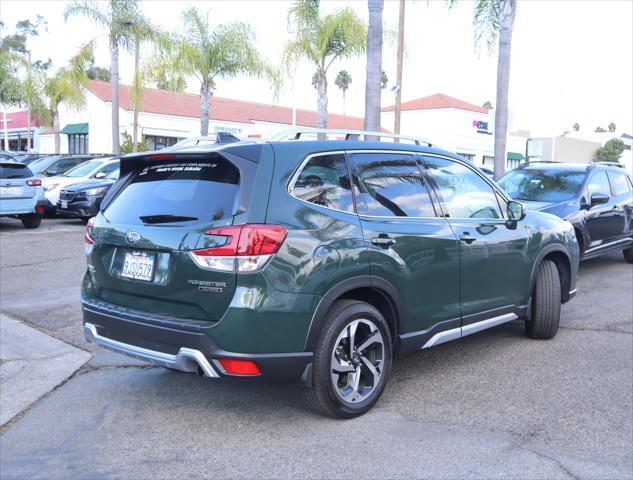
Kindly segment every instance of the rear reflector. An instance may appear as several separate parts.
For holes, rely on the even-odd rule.
[[[37,178],[32,178],[34,179],[28,179],[25,183],[29,186],[38,187],[42,185],[41,179]]]
[[[88,221],[86,225],[86,230],[85,235],[84,237],[86,246],[89,247],[93,245],[94,243],[93,233],[93,229],[95,217],[91,217]]]
[[[287,231],[283,226],[260,224],[246,224],[241,226],[230,226],[211,229],[206,232],[207,235],[225,237],[222,244],[214,247],[190,251],[190,255],[197,264],[203,268],[221,271],[253,272],[262,269],[271,257],[276,254],[286,238]]]
[[[260,375],[261,373],[256,363],[250,360],[224,359],[219,359],[220,363],[226,372],[226,373],[234,375]]]

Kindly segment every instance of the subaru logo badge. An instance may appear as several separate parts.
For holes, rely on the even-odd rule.
[[[128,231],[125,237],[125,241],[129,244],[135,244],[139,241],[141,237],[138,233],[133,231]]]

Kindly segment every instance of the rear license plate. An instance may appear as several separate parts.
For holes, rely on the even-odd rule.
[[[21,186],[7,186],[3,187],[0,187],[0,195],[7,196],[17,196],[22,195],[23,190]]]
[[[144,252],[126,252],[123,267],[120,276],[132,279],[146,281],[151,281],[153,275],[155,254],[148,254]]]
[[[68,202],[66,201],[61,201],[61,208],[66,209],[68,208]]]

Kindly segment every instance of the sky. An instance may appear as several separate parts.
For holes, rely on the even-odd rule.
[[[615,122],[618,133],[633,133],[633,0],[519,0],[512,47],[510,91],[510,128],[528,130],[534,136],[561,134],[578,122],[583,134]],[[401,98],[406,101],[437,93],[443,93],[479,105],[488,100],[495,104],[497,53],[475,48],[472,21],[473,3],[463,0],[449,10],[443,0],[413,0],[406,3],[405,42],[405,58]],[[240,21],[249,23],[255,31],[259,51],[274,64],[284,68],[284,85],[276,99],[266,81],[243,77],[216,81],[216,96],[315,109],[317,94],[310,81],[315,69],[305,62],[290,68],[281,64],[284,43],[289,39],[287,12],[293,2],[281,0],[223,0],[209,1],[145,0],[140,2],[143,12],[156,24],[166,30],[178,30],[181,11],[192,5],[209,14],[212,24]],[[66,0],[0,0],[0,20],[6,24],[3,34],[9,33],[17,21],[40,14],[48,21],[47,31],[28,41],[34,60],[52,58],[55,69],[64,66],[81,45],[97,37],[96,64],[109,67],[108,37],[86,18],[76,17],[64,22],[63,13]],[[343,113],[342,93],[334,85],[335,74],[343,68],[352,75],[352,84],[346,94],[346,114],[362,116],[364,109],[365,56],[335,62],[329,72],[329,112]],[[395,99],[390,90],[396,78],[395,42],[392,35],[384,40],[383,67],[389,78],[389,87],[382,92],[382,106],[392,105]],[[367,1],[322,1],[321,10],[327,13],[349,5],[363,19],[367,20]],[[397,31],[398,5],[397,0],[386,0],[383,17],[386,29]],[[120,52],[120,68],[122,83],[130,83],[133,63],[130,53]],[[187,91],[197,92],[199,87],[194,79],[189,79]],[[148,57],[153,52],[146,48],[143,54]]]

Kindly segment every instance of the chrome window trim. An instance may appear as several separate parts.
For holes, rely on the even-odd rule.
[[[354,215],[358,217],[377,218],[400,219],[406,218],[413,219],[433,219],[442,218],[446,220],[456,220],[483,221],[504,223],[507,219],[503,217],[501,218],[483,218],[477,219],[436,216],[430,217],[417,217],[408,216],[404,217],[392,216],[378,216],[358,213],[356,209],[352,212],[340,210],[335,208],[318,205],[300,198],[292,194],[292,190],[298,178],[308,162],[315,157],[328,155],[341,154],[345,156],[349,154],[372,153],[390,153],[426,156],[434,157],[456,162],[468,168],[481,178],[499,195],[507,202],[513,200],[486,176],[481,174],[476,170],[468,162],[447,156],[435,153],[426,153],[422,151],[411,150],[377,149],[350,149],[348,150],[340,150],[324,151],[310,154],[301,161],[288,182],[286,189],[287,193],[293,198],[309,205],[346,214]],[[347,157],[344,161],[348,164]]]

